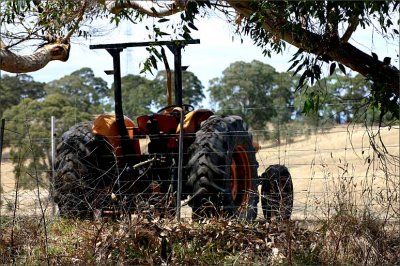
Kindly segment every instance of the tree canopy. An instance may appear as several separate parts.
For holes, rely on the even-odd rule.
[[[289,135],[291,130],[288,126],[296,122],[311,126],[312,130],[317,130],[321,127],[328,128],[334,124],[342,124],[354,122],[368,125],[382,123],[389,125],[397,124],[396,114],[389,112],[380,118],[379,106],[370,103],[370,92],[371,82],[367,82],[360,74],[353,76],[349,74],[343,74],[338,68],[331,75],[320,80],[306,91],[302,93],[296,90],[300,75],[294,75],[290,72],[279,73],[271,66],[256,60],[248,63],[242,61],[234,62],[224,70],[221,77],[211,80],[209,90],[213,109],[217,112],[224,115],[236,114],[242,116],[253,130],[261,130],[263,136],[280,140],[280,130]]]
[[[5,146],[11,147],[10,156],[14,166],[14,173],[23,180],[20,186],[29,188],[36,185],[37,180],[45,182],[51,160],[50,148],[51,126],[50,117],[54,115],[56,122],[58,137],[70,127],[78,122],[90,120],[94,114],[101,113],[107,110],[108,106],[100,100],[107,91],[107,85],[103,79],[94,76],[91,69],[83,68],[72,73],[60,79],[50,82],[44,86],[40,83],[38,88],[17,103],[7,101],[8,108],[4,112],[3,117],[6,121],[7,132],[11,134],[5,134]],[[38,86],[38,83],[24,76],[28,81],[23,85],[27,88]],[[19,86],[20,82],[17,75],[13,83],[9,82],[8,84],[11,88]],[[24,94],[23,92],[15,91],[17,97]]]
[[[183,71],[182,74],[182,94],[183,100],[182,98],[183,103],[188,104],[198,107],[201,103],[201,102],[205,97],[203,90],[205,88],[199,79],[193,72],[189,71]],[[167,95],[166,91],[167,85],[167,75],[166,71],[159,71],[156,76],[155,80],[160,88],[161,92],[156,99],[157,99],[158,105],[157,107],[164,107],[167,103]],[[173,79],[171,85],[173,89],[175,85]]]
[[[43,83],[34,81],[32,77],[26,74],[20,74],[22,75],[13,76],[5,75],[2,77],[0,77],[0,117],[2,117],[3,113],[6,109],[18,104],[23,99],[29,98],[34,99],[41,99],[46,95],[46,91],[44,89],[45,84]]]
[[[155,112],[155,109],[159,109],[167,105],[167,80],[165,71],[159,71],[153,81],[138,75],[132,75],[130,74],[123,77],[122,76],[121,85],[124,112],[129,116],[137,116]],[[183,103],[199,106],[204,97],[203,86],[200,81],[194,73],[185,70],[182,74]],[[173,81],[172,83],[172,89],[174,86]]]
[[[76,36],[88,37],[91,33],[91,29],[96,29],[96,21],[105,19],[117,24],[124,18],[138,24],[146,16],[160,18],[152,28],[158,38],[175,35],[187,39],[191,39],[191,32],[197,29],[195,23],[197,19],[203,19],[204,15],[214,12],[223,12],[226,22],[236,27],[238,35],[251,37],[255,44],[261,48],[266,56],[274,52],[282,52],[288,43],[300,49],[294,54],[290,68],[300,74],[299,89],[313,84],[316,80],[321,78],[323,64],[329,64],[332,73],[336,67],[345,72],[347,67],[359,73],[374,83],[371,87],[371,100],[380,106],[382,114],[391,111],[398,114],[400,72],[392,63],[391,58],[379,58],[379,51],[368,54],[355,47],[351,42],[351,38],[356,31],[363,30],[368,24],[378,28],[378,33],[373,38],[391,39],[398,42],[399,38],[398,22],[399,2],[395,0],[385,1],[274,1],[261,0],[239,1],[235,0],[215,1],[200,0],[196,1],[175,0],[165,1],[92,0],[71,1],[63,0],[45,1],[35,0],[10,0],[1,2],[1,45],[0,49],[1,69],[10,72],[18,73],[34,71],[43,67],[51,60],[68,61],[71,37]],[[36,41],[37,50],[30,55],[19,55],[18,48],[32,40]],[[180,20],[166,31],[161,27],[161,23],[169,23],[167,17],[175,14],[180,14]]]
[[[50,94],[59,93],[68,97],[73,97],[74,101],[74,106],[78,106],[83,111],[90,113],[101,113],[108,109],[107,101],[110,91],[106,82],[101,78],[97,77],[96,78],[91,68],[82,68],[71,73],[71,74],[50,82],[45,86],[45,90]]]
[[[292,98],[296,84],[290,75],[280,76],[273,67],[256,60],[249,63],[240,61],[232,63],[223,73],[223,77],[213,79],[210,83],[210,95],[212,102],[217,104],[216,108],[223,114],[230,114],[234,113],[242,116],[249,125],[254,129],[264,129],[267,122],[272,121],[273,118],[277,118],[278,112],[282,123],[287,122],[290,118],[290,113],[292,102]],[[278,110],[280,105],[284,110]]]

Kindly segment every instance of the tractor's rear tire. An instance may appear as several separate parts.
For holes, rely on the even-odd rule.
[[[93,218],[94,210],[100,207],[105,200],[110,196],[110,188],[115,170],[114,157],[110,148],[106,141],[102,138],[95,137],[91,132],[92,124],[88,122],[75,125],[62,135],[62,141],[57,148],[57,156],[55,160],[54,199],[58,205],[60,216],[72,218]]]
[[[261,176],[261,200],[264,217],[265,217],[267,221],[271,221],[274,217],[278,221],[282,221],[289,220],[291,216],[293,207],[293,185],[291,176],[286,166],[282,165],[270,165]]]
[[[239,219],[252,220],[256,218],[257,214],[258,193],[257,191],[258,177],[257,172],[258,164],[255,157],[255,150],[252,143],[252,136],[247,130],[246,126],[241,117],[235,116],[222,117],[214,115],[204,121],[196,135],[195,141],[189,148],[189,156],[188,167],[189,173],[188,180],[186,185],[193,193],[189,201],[193,214],[192,218],[196,220],[200,218],[217,215],[225,215],[229,217],[238,217]]]

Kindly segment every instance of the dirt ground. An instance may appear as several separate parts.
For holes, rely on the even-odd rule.
[[[381,147],[382,152],[385,156],[377,157],[370,144],[368,135],[364,127],[357,127],[337,126],[327,132],[309,136],[296,138],[292,143],[277,145],[273,142],[259,142],[261,148],[256,155],[259,166],[259,174],[263,173],[270,164],[285,164],[291,172],[294,188],[294,208],[293,217],[300,219],[316,219],[330,215],[334,207],[344,204],[347,209],[356,206],[370,206],[376,210],[387,204],[380,199],[380,207],[377,199],[383,195],[390,198],[390,192],[395,194],[400,191],[399,158],[399,152],[400,132],[399,128],[381,129],[382,140],[386,150]],[[15,199],[13,168],[8,159],[8,151],[4,150],[1,165],[1,184],[3,188],[1,206],[2,213],[12,210]],[[27,209],[31,213],[37,213],[42,210],[51,211],[51,206],[48,201],[48,191],[42,190],[38,191],[20,191],[18,197],[18,205],[21,211]],[[183,218],[190,217],[190,208],[184,207],[182,213]],[[380,139],[375,139],[378,144]]]

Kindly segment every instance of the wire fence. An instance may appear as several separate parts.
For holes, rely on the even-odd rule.
[[[399,127],[379,128],[350,124],[325,129],[321,127],[311,130],[317,134],[305,134],[301,131],[284,132],[279,140],[265,140],[266,130],[250,131],[259,149],[256,153],[257,175],[261,176],[270,165],[281,164],[289,169],[293,184],[293,206],[292,219],[299,220],[325,219],[333,216],[340,212],[371,213],[383,219],[398,221],[400,213]],[[63,211],[54,201],[53,178],[57,171],[65,171],[59,165],[52,169],[61,160],[75,160],[58,154],[58,159],[52,159],[52,145],[60,144],[64,126],[56,123],[51,132],[32,132],[32,127],[37,123],[48,124],[47,128],[52,128],[49,121],[30,121],[17,128],[11,125],[16,121],[4,121],[1,144],[2,150],[0,176],[1,183],[0,196],[0,216],[57,216]],[[95,202],[109,200],[108,204],[113,204],[114,198],[119,197],[120,207],[139,214],[152,213],[168,208],[173,214],[176,203],[176,171],[178,167],[176,151],[166,150],[165,154],[152,153],[151,149],[158,151],[160,147],[151,147],[149,138],[144,138],[139,141],[143,155],[140,162],[134,170],[127,168],[120,168],[113,152],[102,150],[103,159],[95,163],[89,160],[92,165],[86,166],[85,170],[74,168],[73,172],[78,176],[85,171],[96,171],[97,177],[85,185],[98,192],[86,196],[84,191],[79,189],[80,179],[64,180],[69,192],[74,191],[77,198],[74,206],[81,212],[84,207],[78,201]],[[188,219],[192,218],[192,209],[184,203],[193,195],[184,190],[182,197],[184,206],[181,211],[181,218]],[[263,219],[262,200],[259,200],[257,206],[258,219]],[[260,184],[254,192],[262,199]],[[190,160],[188,153],[184,153],[185,163]],[[189,173],[184,171],[184,182],[187,181]],[[108,188],[99,193],[99,187]],[[153,136],[153,146],[158,145]],[[214,181],[218,184],[224,183],[220,180]],[[221,161],[216,167],[224,166]],[[90,158],[89,154],[80,158]],[[128,170],[133,173],[124,175]],[[238,184],[243,181],[238,177]],[[143,183],[141,178],[148,179]],[[116,181],[115,176],[121,177]],[[108,186],[103,185],[108,182]]]

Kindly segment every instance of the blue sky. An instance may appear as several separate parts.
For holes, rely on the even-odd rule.
[[[274,67],[279,72],[283,72],[289,69],[291,56],[298,49],[289,45],[286,51],[282,54],[272,56],[272,58],[264,57],[260,48],[253,45],[251,40],[245,39],[243,44],[234,34],[234,29],[220,18],[210,17],[196,21],[197,32],[193,32],[193,37],[200,39],[201,44],[190,45],[182,51],[182,65],[190,65],[188,70],[196,74],[206,88],[210,79],[222,76],[222,72],[232,63],[238,61],[250,62],[254,60],[259,60]],[[145,29],[144,24],[150,27],[155,20],[149,19],[143,23],[135,25],[125,24],[114,30],[105,22],[97,27],[102,28],[104,36],[94,37],[88,40],[78,39],[73,41],[70,57],[67,62],[52,61],[44,69],[29,74],[33,76],[35,80],[45,82],[57,79],[83,67],[88,67],[92,68],[96,76],[100,76],[110,84],[112,83],[112,76],[104,75],[104,70],[112,69],[112,57],[104,50],[89,50],[89,44],[149,41],[148,33]],[[373,51],[382,59],[387,56],[392,57],[392,64],[399,66],[399,42],[393,41],[386,42],[375,32],[371,29],[361,30],[349,41],[369,54]],[[125,50],[121,59],[122,75],[131,74],[140,74],[140,64],[148,55],[144,48],[131,48]],[[172,55],[169,60],[170,65],[174,65]],[[164,64],[159,63],[161,70]],[[147,77],[151,79],[151,75],[147,73]]]

